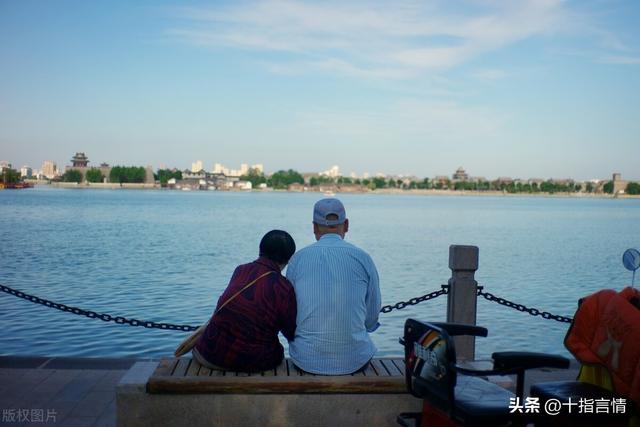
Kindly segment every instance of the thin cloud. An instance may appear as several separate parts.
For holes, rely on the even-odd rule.
[[[600,59],[602,63],[614,64],[629,65],[636,65],[640,64],[640,57],[636,56],[606,56]]]
[[[292,69],[313,68],[356,77],[368,77],[384,79],[406,79],[434,70],[447,70],[463,64],[478,56],[503,48],[524,39],[553,33],[562,26],[565,15],[564,2],[558,0],[472,3],[475,14],[462,14],[449,11],[446,3],[433,2],[429,3],[415,2],[399,4],[395,2],[346,4],[341,2],[308,3],[290,0],[269,0],[256,2],[232,4],[214,9],[182,8],[179,16],[187,21],[185,26],[168,30],[169,35],[199,46],[240,49],[265,53],[284,52],[294,55],[274,69],[286,70],[289,65]]]
[[[497,69],[479,69],[472,73],[472,76],[479,80],[489,81],[493,81],[500,80],[506,77],[507,73],[503,70]]]

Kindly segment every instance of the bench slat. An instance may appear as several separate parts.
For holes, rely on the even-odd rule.
[[[156,369],[153,374],[153,376],[171,376],[173,372],[178,361],[177,357],[172,359],[161,359]]]
[[[180,358],[176,366],[172,375],[172,377],[184,377],[187,370],[190,364],[192,359],[182,358]]]
[[[405,374],[406,367],[404,359],[400,358],[394,358],[393,361],[396,365],[402,374],[402,375],[406,375]]]
[[[372,359],[370,363],[371,363],[376,372],[379,377],[384,377],[389,376],[389,374],[382,364],[380,360],[378,359]]]
[[[211,369],[204,366],[201,366],[200,370],[199,371],[198,376],[203,376],[207,377],[211,375],[212,370]]]
[[[210,377],[221,377],[225,376],[226,372],[226,371],[219,370],[215,369],[212,369],[211,372]],[[231,372],[230,371],[229,376],[233,376],[233,373]]]
[[[390,374],[390,376],[400,376],[403,374],[393,362],[392,359],[390,359],[384,358],[386,359],[381,359],[381,362],[385,367]]]
[[[192,358],[192,361],[188,368],[186,373],[185,376],[197,376],[200,369],[202,365],[196,360]]]
[[[284,376],[288,376],[287,369],[287,360],[285,359],[283,359],[281,363],[275,370],[276,371],[275,376],[281,377]]]
[[[287,376],[290,377],[294,377],[301,376],[301,371],[297,369],[297,368],[294,363],[290,360],[289,359],[285,359],[285,361],[287,365]]]
[[[377,374],[373,368],[370,362],[369,362],[366,367],[364,371],[365,376],[369,377],[373,377],[377,376]]]
[[[310,374],[301,374],[292,361],[285,359],[276,369],[252,375],[228,371],[211,370],[188,358],[161,359],[153,375],[148,379],[147,390],[151,393],[174,393],[178,394],[201,393],[232,394],[275,394],[292,393],[311,394],[318,393],[341,394],[351,394],[406,393],[403,368],[405,362],[400,358],[373,359],[362,372],[354,375],[338,376],[326,376]]]

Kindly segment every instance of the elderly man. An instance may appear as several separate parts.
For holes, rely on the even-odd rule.
[[[370,255],[357,247],[344,241],[349,225],[344,206],[337,198],[327,198],[319,201],[314,205],[313,220],[313,230],[317,241],[296,253],[291,259],[286,275],[294,286],[297,303],[297,327],[294,340],[289,345],[290,355],[295,364],[301,369],[310,373],[331,375],[350,374],[364,368],[377,350],[369,336],[379,325],[378,320],[381,304],[378,273]]]

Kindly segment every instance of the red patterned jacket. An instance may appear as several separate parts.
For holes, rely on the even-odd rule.
[[[212,316],[208,326],[196,345],[198,352],[210,363],[231,370],[255,372],[273,368],[281,362],[284,356],[284,350],[278,339],[279,330],[289,341],[294,339],[297,311],[295,294],[292,285],[280,272],[279,265],[263,256],[248,264],[241,265],[236,268],[226,289],[218,301],[218,308],[232,296],[257,277],[268,271],[274,271],[261,278]]]

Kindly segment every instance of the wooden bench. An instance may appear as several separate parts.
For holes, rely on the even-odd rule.
[[[405,365],[403,358],[387,358],[373,359],[364,370],[356,374],[341,376],[325,376],[306,373],[297,368],[290,360],[286,359],[276,369],[253,374],[237,372],[211,370],[199,364],[196,360],[183,358],[179,359],[161,359],[157,368],[147,383],[147,392],[152,393],[238,393],[242,394],[309,393],[406,393],[404,374]]]
[[[194,424],[192,425],[311,425],[395,425],[395,418],[400,412],[420,411],[422,401],[407,394],[404,376],[405,365],[402,358],[374,358],[361,373],[339,376],[325,376],[306,373],[296,368],[288,359],[275,369],[253,374],[208,369],[191,358],[167,358],[155,363],[132,367],[117,389],[118,426]]]

